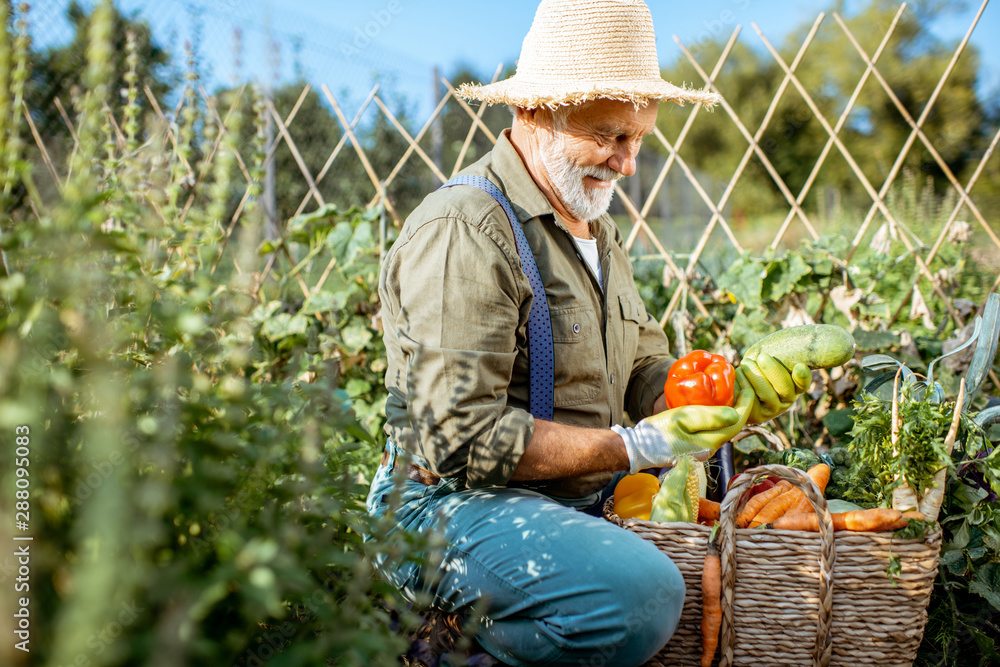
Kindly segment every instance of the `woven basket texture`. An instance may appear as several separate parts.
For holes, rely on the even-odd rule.
[[[940,530],[922,539],[900,539],[891,533],[839,532],[818,533],[785,530],[728,528],[735,538],[728,555],[735,558],[735,575],[727,565],[726,524],[740,508],[735,504],[744,487],[760,474],[776,474],[802,486],[822,516],[830,517],[822,496],[803,472],[781,466],[762,466],[737,477],[722,507],[722,557],[723,627],[714,665],[758,665],[911,666],[921,640],[927,617],[926,609],[937,573],[941,539]],[[699,665],[701,656],[702,574],[711,528],[694,523],[661,523],[616,517],[611,499],[604,508],[605,518],[654,543],[674,561],[686,582],[686,597],[678,628],[668,644],[648,664],[654,666]],[[887,574],[892,556],[899,559],[902,571],[891,580]],[[824,560],[830,574],[827,592],[822,591]]]

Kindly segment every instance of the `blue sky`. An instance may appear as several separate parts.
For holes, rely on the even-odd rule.
[[[357,105],[371,87],[376,72],[385,82],[385,88],[405,95],[416,118],[429,114],[432,97],[432,71],[436,65],[446,74],[461,62],[488,78],[499,63],[512,64],[517,58],[523,37],[530,26],[538,0],[506,0],[501,3],[464,0],[293,0],[117,0],[120,9],[148,20],[161,44],[178,54],[193,36],[205,62],[204,73],[212,85],[230,84],[237,76],[233,44],[234,29],[239,26],[243,37],[242,74],[287,81],[292,76],[293,62],[299,61],[307,78],[315,84],[323,83]],[[647,0],[653,17],[660,61],[665,65],[681,55],[672,35],[690,45],[709,37],[727,37],[738,24],[742,25],[741,39],[757,48],[761,42],[749,24],[755,21],[771,42],[780,45],[789,31],[836,6],[833,0],[702,0],[698,2]],[[1000,95],[1000,2],[984,10],[972,40],[982,54],[981,94]],[[62,17],[69,0],[37,0],[33,5],[34,38],[43,45],[68,38],[69,29]],[[937,37],[957,41],[962,37],[980,8],[980,1],[950,2],[956,9],[930,27]],[[860,0],[842,0],[843,12],[850,15],[865,3]],[[271,57],[270,43],[278,43],[277,57]],[[827,29],[836,29],[832,16],[826,18]],[[81,0],[85,7],[93,6],[95,0]]]

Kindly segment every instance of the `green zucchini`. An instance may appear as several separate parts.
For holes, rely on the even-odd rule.
[[[811,324],[791,327],[777,331],[763,338],[749,348],[743,356],[744,359],[755,360],[762,353],[768,354],[790,371],[797,363],[803,363],[811,369],[830,368],[844,364],[854,356],[856,344],[851,334],[840,326],[822,324]]]

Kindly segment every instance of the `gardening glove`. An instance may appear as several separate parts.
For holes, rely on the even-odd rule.
[[[737,377],[742,376],[745,382],[751,386],[756,399],[753,403],[749,416],[748,423],[759,424],[770,420],[787,411],[798,397],[811,385],[812,373],[809,367],[801,363],[795,364],[790,372],[779,362],[769,355],[762,353],[754,360],[743,360],[737,370]]]
[[[664,411],[642,420],[635,427],[611,426],[613,430],[623,438],[630,465],[630,475],[647,468],[675,465],[678,456],[689,455],[697,460],[705,461],[744,427],[756,398],[751,387],[737,376],[738,393],[735,407],[704,406],[684,406]]]

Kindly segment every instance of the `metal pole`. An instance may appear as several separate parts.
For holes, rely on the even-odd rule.
[[[277,239],[280,235],[278,225],[276,206],[276,180],[275,165],[276,159],[273,158],[266,163],[262,197],[262,202],[266,217],[265,232],[265,237],[269,239]],[[278,77],[277,64],[277,46],[273,38],[271,15],[271,4],[268,0],[265,4],[267,33],[270,70],[269,76],[265,76],[264,93],[267,100],[273,104],[273,82]],[[272,146],[274,139],[275,130],[272,116],[269,112],[266,117],[266,146]]]
[[[432,151],[431,156],[438,169],[443,172],[443,135],[442,116],[440,113],[435,120],[431,129]],[[433,99],[431,108],[435,109],[442,95],[439,67],[434,66],[432,72],[432,91]]]

